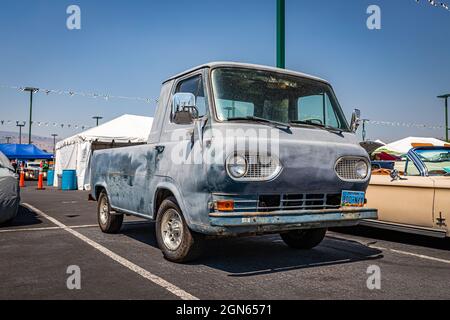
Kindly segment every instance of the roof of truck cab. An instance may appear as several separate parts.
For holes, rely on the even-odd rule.
[[[228,67],[237,67],[255,69],[274,72],[295,76],[306,78],[323,82],[329,85],[329,81],[307,74],[295,71],[268,66],[253,64],[233,62],[210,62],[190,69],[175,75],[171,77],[164,81],[164,83],[178,78],[193,72],[197,70],[205,68]]]

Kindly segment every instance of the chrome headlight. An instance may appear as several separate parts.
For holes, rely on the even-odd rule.
[[[277,177],[282,170],[282,165],[276,156],[270,155],[264,155],[253,153],[242,153],[240,154],[233,154],[229,156],[225,164],[228,175],[233,179],[239,181],[269,181]]]
[[[242,156],[238,155],[232,155],[227,159],[226,164],[227,171],[229,175],[233,178],[242,178],[247,172],[248,168],[248,164],[246,158]]]
[[[364,181],[369,178],[370,172],[370,165],[365,158],[359,157],[355,157],[349,156],[351,157],[343,157],[339,159],[336,163],[335,170],[339,178],[344,181],[352,181],[350,182]]]
[[[367,176],[369,172],[369,168],[366,162],[362,160],[361,160],[356,163],[355,169],[357,176],[361,179],[365,179]]]

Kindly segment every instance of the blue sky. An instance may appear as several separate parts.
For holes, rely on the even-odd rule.
[[[228,60],[271,65],[275,64],[275,0],[239,0],[153,1],[85,0],[81,1],[49,0],[2,0],[0,15],[0,85],[25,86],[101,93],[116,95],[157,98],[161,81],[173,74],[207,61]],[[364,117],[372,120],[419,123],[438,125],[443,124],[443,104],[436,96],[450,91],[450,12],[439,8],[433,8],[423,0],[418,4],[413,0],[320,0],[286,0],[287,45],[286,68],[313,74],[329,80],[333,84],[347,118],[355,107],[361,108]],[[123,114],[153,115],[155,104],[115,99],[110,100],[39,94],[35,98],[34,121],[93,125],[92,115],[102,115],[107,120]],[[0,120],[26,120],[28,116],[28,95],[17,90],[0,88]],[[444,131],[440,130],[368,125],[368,138],[391,140],[411,135],[443,137]],[[366,28],[366,8],[372,4],[380,5],[382,14],[382,30],[371,31]],[[82,30],[70,31],[66,28],[66,8],[72,4],[80,5],[81,10]],[[74,129],[35,126],[33,133],[47,136],[53,132],[66,136],[75,133]],[[12,125],[0,125],[0,131],[17,129]]]

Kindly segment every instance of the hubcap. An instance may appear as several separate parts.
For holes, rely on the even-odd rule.
[[[103,197],[101,202],[100,205],[100,221],[103,225],[107,224],[109,212],[109,207],[107,197]]]
[[[165,245],[168,249],[173,251],[178,249],[181,244],[183,236],[183,229],[182,225],[183,225],[182,219],[180,215],[175,209],[170,209],[166,212],[162,218],[161,227],[162,238]]]

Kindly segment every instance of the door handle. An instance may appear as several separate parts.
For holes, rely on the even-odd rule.
[[[158,145],[160,146],[156,146],[155,148],[158,154],[160,154],[164,152],[165,148],[165,146]]]

